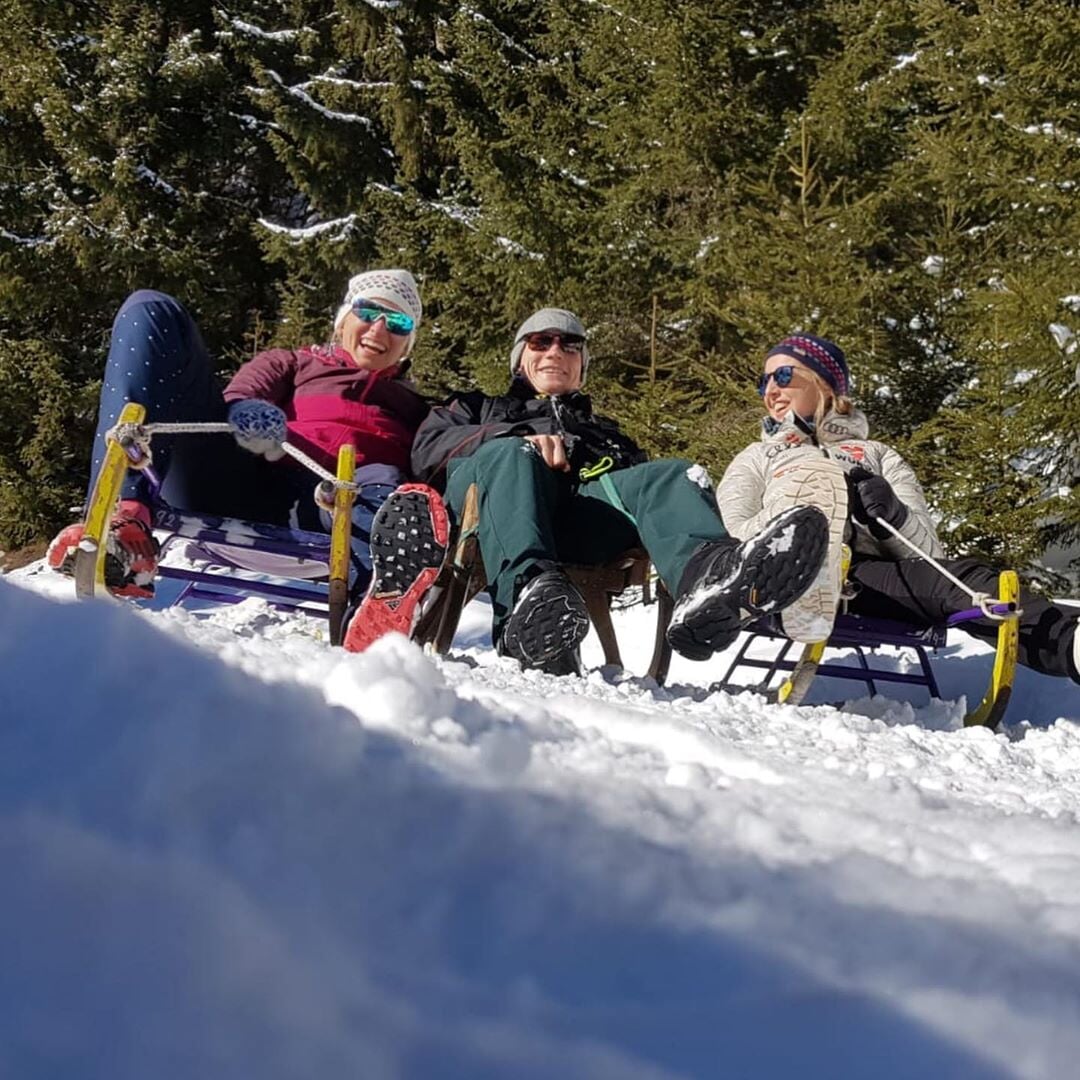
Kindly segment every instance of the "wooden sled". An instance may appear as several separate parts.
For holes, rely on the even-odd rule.
[[[451,555],[433,589],[433,600],[421,617],[412,635],[413,640],[442,655],[449,651],[464,608],[487,584],[478,544],[479,498],[476,486],[472,485],[467,492],[460,523],[452,544]],[[611,618],[611,600],[631,587],[641,588],[647,596],[650,586],[650,560],[642,549],[631,549],[608,563],[594,566],[564,565],[562,569],[581,592],[602,647],[606,664],[623,667],[621,653]],[[666,678],[671,660],[671,648],[665,637],[674,604],[666,588],[659,582],[656,588],[657,619],[653,654],[646,674],[661,685]]]

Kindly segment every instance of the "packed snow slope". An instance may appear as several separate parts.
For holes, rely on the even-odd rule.
[[[470,608],[451,657],[436,660],[396,637],[359,656],[328,648],[317,620],[282,615],[258,601],[202,612],[69,602],[71,584],[36,566],[0,583],[0,1078],[114,1080],[341,1078],[1002,1077],[1074,1077],[1080,1041],[1080,686],[1021,673],[1005,733],[960,729],[963,702],[869,700],[771,708],[759,696],[708,692],[722,664],[676,662],[668,688],[599,668],[596,642],[587,642],[588,676],[560,679],[522,671],[490,650],[483,604]],[[988,651],[957,634],[936,665],[949,698],[979,694],[988,672]],[[618,617],[630,669],[642,671],[651,647],[652,610],[634,608]],[[823,701],[853,692],[833,682]]]

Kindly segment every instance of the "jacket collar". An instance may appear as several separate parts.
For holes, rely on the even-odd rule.
[[[866,415],[854,407],[849,415],[839,415],[832,411],[828,412],[815,430],[812,422],[803,421],[797,422],[790,412],[779,423],[766,416],[762,422],[761,440],[769,442],[796,441],[809,443],[814,442],[827,445],[850,440],[864,440],[868,438],[869,428]]]
[[[300,351],[305,352],[324,362],[355,368],[356,364],[354,359],[350,353],[338,344],[309,345]],[[379,379],[403,379],[411,366],[411,358],[406,357],[396,364],[372,373],[375,377],[371,381]]]

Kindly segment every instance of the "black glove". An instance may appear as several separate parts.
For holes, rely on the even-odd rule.
[[[890,538],[893,534],[874,519],[879,518],[898,529],[902,527],[909,515],[909,508],[899,500],[888,481],[864,468],[856,467],[846,475],[849,491],[849,509],[854,520],[866,526],[874,537],[883,540]]]

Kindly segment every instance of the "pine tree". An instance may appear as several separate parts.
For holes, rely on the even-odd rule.
[[[642,363],[626,358],[623,362],[625,386],[616,382],[606,391],[605,404],[642,446],[654,456],[691,456],[690,447],[694,440],[691,431],[692,423],[704,420],[706,411],[701,398],[700,387],[681,359],[667,356],[668,344],[665,340],[660,297],[654,293],[648,330],[649,350],[647,361]]]
[[[958,208],[953,251],[942,251],[941,262],[963,267],[955,276],[950,329],[957,369],[944,407],[918,435],[934,498],[946,513],[945,536],[958,549],[976,551],[1024,566],[1033,564],[1050,539],[1067,540],[1080,536],[1080,507],[1076,496],[1080,406],[1070,387],[1073,366],[1063,345],[1075,320],[1064,301],[1076,279],[1069,247],[1080,232],[1080,213],[1074,193],[1080,177],[1075,88],[1066,70],[1076,61],[1080,14],[1065,4],[1001,1],[961,17],[950,5],[929,4],[923,12],[928,70],[939,105],[935,123],[919,131],[916,143],[924,183]]]
[[[884,305],[889,282],[868,256],[881,241],[882,229],[873,195],[861,194],[845,176],[829,176],[815,151],[815,126],[806,116],[800,120],[776,165],[759,181],[747,176],[717,209],[713,227],[717,239],[703,255],[699,272],[689,291],[690,302],[699,316],[699,334],[710,349],[699,363],[709,374],[714,418],[702,438],[711,459],[724,463],[744,444],[749,430],[748,413],[761,413],[752,388],[767,346],[796,331],[825,335],[843,343],[864,388],[872,382],[873,367],[861,359],[881,348],[881,325],[874,316]],[[746,167],[751,176],[761,168],[751,163]]]
[[[438,368],[473,378],[488,389],[501,389],[506,384],[506,360],[514,327],[540,305],[573,308],[591,325],[597,316],[588,303],[581,252],[600,240],[588,227],[589,212],[596,204],[585,119],[569,105],[569,86],[576,79],[582,36],[560,26],[553,5],[537,2],[524,4],[487,3],[464,8],[443,4],[438,21],[438,50],[423,71],[429,105],[446,140],[452,143],[454,159],[444,176],[438,197],[419,207],[420,228],[451,294],[439,302]]]
[[[385,18],[375,8],[362,4],[313,2],[291,3],[264,13],[258,24],[232,22],[235,47],[251,73],[248,93],[267,134],[267,141],[290,181],[258,221],[258,234],[268,260],[282,266],[280,321],[274,343],[294,345],[327,337],[329,315],[342,295],[347,277],[370,264],[377,248],[377,229],[371,210],[372,184],[388,185],[394,177],[393,149],[379,114],[378,100],[386,87],[371,77],[364,57],[370,35],[366,21]]]
[[[677,351],[685,339],[683,288],[693,271],[701,243],[700,214],[724,168],[761,139],[755,107],[773,96],[760,77],[768,61],[748,63],[739,14],[746,6],[687,2],[676,7],[649,1],[624,12],[611,6],[538,1],[526,4],[494,3],[446,11],[439,21],[439,50],[425,73],[429,100],[457,154],[439,209],[454,212],[455,249],[443,249],[456,289],[466,291],[442,322],[450,354],[473,350],[472,369],[487,386],[504,377],[505,336],[522,316],[541,304],[558,303],[580,311],[590,328],[595,359],[590,382],[601,398],[629,388],[649,355],[649,310],[654,291],[669,297],[661,333]],[[793,21],[782,5],[763,4],[755,14],[772,29]]]
[[[826,55],[793,58],[807,73],[806,97],[790,112],[788,129],[766,174],[753,159],[738,163],[709,230],[710,246],[693,289],[692,307],[706,315],[704,344],[713,334],[725,372],[754,342],[758,349],[796,327],[824,333],[843,344],[856,371],[856,390],[876,432],[911,456],[944,518],[945,538],[954,552],[971,551],[1024,562],[1042,547],[1049,527],[1064,535],[1075,520],[1075,499],[1057,494],[1075,487],[1076,406],[1065,389],[1069,367],[1046,327],[1063,316],[1062,297],[1068,293],[1064,237],[1078,235],[1075,207],[1076,140],[1064,136],[1075,119],[1075,97],[1064,84],[1076,37],[1076,15],[1060,3],[964,5],[899,0],[891,3],[825,5],[836,36]],[[719,405],[737,427],[739,401]]]
[[[239,70],[219,37],[212,3],[155,4],[128,2],[50,5],[13,0],[0,23],[0,49],[7,60],[0,76],[0,216],[6,225],[0,235],[0,332],[10,393],[0,400],[0,429],[36,433],[1,455],[0,516],[5,544],[62,524],[61,508],[78,503],[84,489],[97,384],[112,316],[125,294],[138,286],[164,289],[180,297],[197,317],[213,350],[223,351],[238,341],[254,311],[270,306],[269,277],[250,226],[260,204],[281,182],[257,124],[247,113]]]
[[[1052,538],[1068,539],[1067,523],[1075,502],[1077,448],[1080,444],[1076,407],[1070,405],[1060,347],[1031,307],[1039,291],[1016,281],[987,289],[982,297],[985,314],[961,345],[977,359],[977,375],[951,399],[915,437],[916,445],[929,448],[924,474],[936,506],[943,512],[942,535],[957,550],[975,552],[1003,565],[1032,566]],[[1028,410],[1033,397],[1046,405],[1040,423],[1033,424]]]

